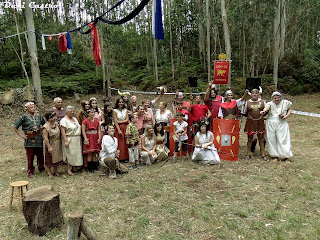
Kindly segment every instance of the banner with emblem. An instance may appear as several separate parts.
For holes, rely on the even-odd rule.
[[[228,84],[229,75],[230,67],[230,62],[228,61],[216,61],[214,64],[214,84]]]
[[[229,77],[230,67],[231,60],[226,60],[226,54],[222,53],[220,54],[219,55],[219,60],[215,61],[214,66],[214,84],[220,84],[224,85],[228,84]]]

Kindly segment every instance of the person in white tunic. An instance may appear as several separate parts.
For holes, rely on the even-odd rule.
[[[82,151],[81,134],[81,127],[77,120],[74,116],[74,106],[66,106],[66,116],[60,120],[61,133],[64,143],[63,145],[62,143],[63,157],[64,162],[67,160],[68,169],[67,171],[69,176],[73,175],[71,169],[73,167],[79,167],[83,165]]]
[[[290,161],[290,159],[293,155],[291,151],[291,146],[290,133],[289,126],[286,119],[288,118],[291,113],[292,109],[292,104],[290,101],[282,99],[282,96],[280,92],[274,92],[271,97],[272,101],[267,103],[264,109],[259,114],[265,114],[268,110],[269,114],[266,123],[266,127],[267,145],[270,156],[272,156],[274,161],[279,161],[280,157],[284,161]]]
[[[141,153],[141,161],[147,165],[150,165],[155,162],[157,158],[156,149],[157,144],[156,139],[156,135],[154,134],[154,130],[152,126],[153,125],[147,125],[145,128],[145,132],[141,142],[141,146],[142,150]]]
[[[193,153],[192,160],[201,162],[204,164],[208,165],[212,165],[219,164],[220,162],[220,158],[215,147],[213,142],[214,138],[213,132],[209,131],[208,132],[208,127],[205,122],[201,122],[200,125],[200,131],[198,131],[195,137],[195,148]]]
[[[107,135],[104,135],[103,139],[102,139],[100,155],[100,165],[109,170],[109,178],[114,179],[116,179],[116,163],[117,165],[116,157],[118,157],[120,152],[118,149],[118,139],[114,136],[115,130],[113,126],[108,124],[107,129]]]

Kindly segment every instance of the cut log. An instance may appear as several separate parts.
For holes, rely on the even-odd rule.
[[[50,230],[54,228],[60,228],[63,224],[63,216],[60,207],[60,200],[59,193],[54,192],[52,186],[48,185],[31,190],[26,192],[23,201],[23,213],[26,220],[28,224],[28,228],[30,232],[41,236],[46,234]]]
[[[83,220],[83,215],[84,217],[83,211],[75,211],[77,212],[72,212],[67,215],[68,219],[67,236],[67,240],[74,240],[78,238],[76,237],[79,237],[81,233],[81,231],[80,227]]]
[[[88,240],[98,240],[97,236],[93,233],[84,220],[83,220],[80,227],[82,232]]]

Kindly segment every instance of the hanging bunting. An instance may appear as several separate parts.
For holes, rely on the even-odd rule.
[[[59,37],[58,36],[59,40],[59,44],[60,50],[63,54],[63,52],[67,51],[67,43],[66,36],[61,33]]]
[[[94,59],[96,63],[97,66],[101,65],[101,51],[99,41],[99,37],[96,24],[94,23],[90,23],[89,25],[91,29],[92,39],[93,51]]]
[[[163,40],[164,38],[164,34],[162,18],[161,0],[153,0],[152,16],[152,20],[153,32],[155,39]]]
[[[72,44],[71,39],[69,31],[66,36],[67,44],[67,51],[70,56],[72,53]]]
[[[46,50],[45,39],[43,34],[41,35],[42,49],[45,50]]]

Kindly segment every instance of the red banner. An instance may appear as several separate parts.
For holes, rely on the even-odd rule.
[[[229,74],[230,66],[230,62],[228,61],[216,61],[214,64],[214,84],[228,84]]]

